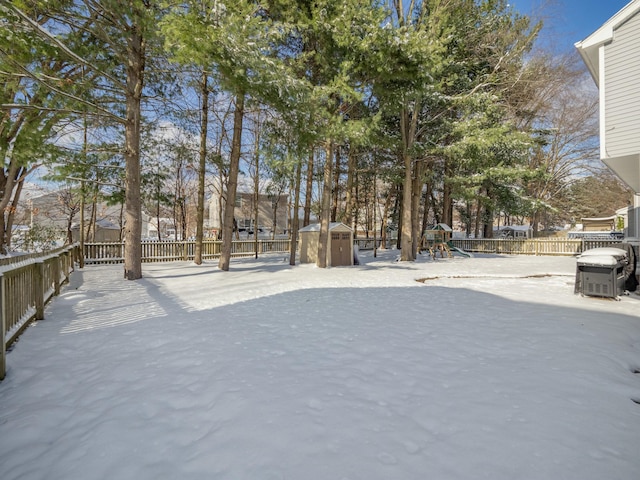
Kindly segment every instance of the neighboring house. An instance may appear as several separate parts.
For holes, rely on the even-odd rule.
[[[143,211],[142,216],[142,224],[141,228],[142,232],[142,238],[154,240],[167,238],[174,239],[176,231],[173,220],[169,218],[162,217],[158,218],[148,214]]]
[[[121,230],[119,226],[105,219],[96,221],[96,228],[93,240],[95,242],[117,242],[121,241]],[[80,224],[74,224],[71,229],[73,241],[78,243],[80,240]]]
[[[583,227],[584,232],[604,231],[609,232],[615,230],[615,228],[617,217],[616,215],[608,217],[590,218],[582,218],[581,220]]]
[[[503,226],[494,231],[496,237],[501,238],[528,239],[533,237],[533,228],[529,225],[511,225],[509,226]]]
[[[31,226],[36,225],[44,227],[52,227],[60,230],[62,235],[66,235],[67,228],[71,227],[73,238],[77,240],[79,236],[79,228],[80,216],[78,200],[67,190],[50,191],[27,184],[20,199],[14,222],[14,234],[24,236]],[[120,241],[120,234],[123,210],[121,205],[109,205],[100,201],[96,206],[96,228],[95,241],[99,242],[108,241]],[[161,239],[182,239],[182,233],[180,228],[176,229],[173,218],[160,217],[159,222],[156,216],[150,215],[142,211],[141,234],[143,239],[158,239],[158,229]],[[196,229],[195,220],[196,216],[195,211],[190,211],[188,215],[189,222],[185,237],[194,236]],[[88,202],[85,206],[85,233],[92,216],[92,205]],[[210,236],[209,219],[204,219],[205,237]],[[286,212],[286,200],[281,211]]]
[[[77,199],[73,198],[68,189],[50,192],[28,191],[20,200],[16,215],[17,222],[30,227],[37,225],[43,227],[52,227],[60,230],[61,234],[65,235],[68,228],[80,221],[79,205]],[[118,225],[120,221],[121,210],[120,206],[111,206],[104,203],[97,203],[95,212],[97,228],[100,228],[100,223],[112,225]],[[90,221],[92,210],[91,204],[86,204],[85,209],[85,223]],[[106,237],[111,238],[111,233]],[[118,233],[121,228],[117,227]]]
[[[629,241],[640,242],[640,39],[640,0],[633,0],[606,22],[599,29],[584,40],[575,45],[599,89],[600,111],[600,156],[602,161],[623,181],[635,192],[634,204],[630,209],[628,220],[627,237]]]
[[[289,221],[288,206],[288,195],[274,195],[260,194],[258,197],[258,228],[267,231],[272,231],[275,223],[275,234],[281,234],[287,231]],[[255,195],[251,193],[240,192],[236,194],[234,215],[238,228],[242,232],[253,232],[254,228],[255,208]],[[218,195],[214,195],[209,205],[209,222],[210,228],[219,232],[222,230],[222,219],[224,215],[224,204]]]
[[[16,214],[18,221],[24,224],[31,226],[35,224],[43,226],[57,228],[62,231],[66,231],[69,221],[70,210],[67,206],[65,201],[64,192],[29,192],[21,197]]]
[[[628,210],[626,206],[625,208],[617,209],[615,215],[604,217],[581,218],[581,224],[577,224],[575,229],[567,233],[568,238],[577,239],[620,239],[624,238],[624,234],[622,230],[627,228],[627,216]]]
[[[628,207],[616,210],[616,214],[608,217],[592,218],[582,218],[583,231],[610,231],[622,232],[623,229],[628,227],[627,221]]]

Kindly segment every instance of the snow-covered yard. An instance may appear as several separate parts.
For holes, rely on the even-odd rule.
[[[7,379],[0,383],[0,480],[79,479],[416,480],[520,479],[633,480],[640,478],[640,403],[640,345],[640,297],[630,295],[618,301],[573,295],[576,259],[559,257],[479,257],[430,260],[426,255],[413,264],[394,262],[397,252],[382,252],[377,259],[366,251],[359,266],[323,269],[310,265],[289,266],[282,256],[232,261],[231,272],[220,272],[213,263],[197,266],[189,263],[145,264],[143,281],[124,282],[121,266],[96,266],[74,273],[72,282],[46,310],[46,319],[27,330],[9,354]]]

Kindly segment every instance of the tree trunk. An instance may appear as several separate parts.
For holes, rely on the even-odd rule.
[[[332,195],[331,221],[336,223],[337,219],[338,208],[340,192],[340,183],[339,181],[341,172],[340,171],[340,148],[339,146],[335,148],[335,157],[334,180]]]
[[[400,115],[400,125],[402,140],[402,152],[401,157],[404,168],[404,172],[401,213],[400,246],[401,252],[400,261],[412,261],[416,259],[413,253],[413,231],[414,233],[412,208],[413,202],[413,169],[414,163],[411,150],[415,140],[416,127],[417,123],[417,109],[415,108],[411,111],[405,107]]]
[[[394,207],[394,216],[397,220],[396,245],[396,249],[400,250],[401,246],[402,234],[401,236],[402,228],[402,222],[403,220],[402,215],[403,193],[402,185],[398,185],[397,189],[397,193],[396,200]]]
[[[302,162],[298,162],[296,166],[296,176],[294,190],[294,203],[292,211],[291,233],[290,244],[290,254],[289,265],[295,265],[297,245],[299,224],[299,208],[301,185]]]
[[[429,221],[430,200],[432,188],[432,184],[430,180],[426,182],[426,187],[424,195],[423,206],[423,212],[421,226],[420,230],[421,238],[423,233],[427,228]]]
[[[422,178],[423,180],[424,161],[414,162],[414,175],[412,189],[412,255],[414,259],[417,258],[417,254],[421,237],[419,216],[420,210],[420,201],[423,183]]]
[[[125,184],[125,214],[124,277],[128,280],[134,280],[142,278],[141,256],[141,235],[142,231],[141,212],[141,188],[140,145],[141,103],[144,77],[145,59],[145,43],[139,28],[134,26],[128,44],[128,54],[126,93],[125,152],[124,151],[126,177]]]
[[[452,190],[445,178],[445,181],[443,191],[443,196],[442,207],[443,211],[442,216],[442,222],[446,224],[451,227],[453,222],[453,205]]]
[[[374,251],[373,255],[375,259],[377,256],[377,226],[376,222],[377,218],[378,203],[377,196],[377,181],[375,164],[374,163],[373,182],[373,229],[372,227],[373,233]]]
[[[230,166],[227,187],[227,196],[224,211],[224,219],[222,229],[222,243],[219,264],[219,268],[224,271],[228,271],[229,269],[233,237],[235,201],[241,151],[241,141],[243,126],[245,93],[240,91],[235,98],[235,109],[234,114],[232,146],[230,156]]]
[[[22,174],[19,179],[15,185],[15,190],[12,201],[7,213],[6,220],[6,230],[7,234],[6,239],[6,249],[9,250],[11,249],[12,241],[13,223],[14,225],[15,216],[21,195],[22,190],[24,185],[24,178],[25,178]]]
[[[328,140],[326,147],[325,162],[323,173],[323,185],[321,203],[322,207],[321,212],[321,221],[318,245],[318,255],[316,265],[320,268],[327,268],[329,226],[330,222],[331,192],[332,194],[332,169],[334,150],[334,144],[332,140]]]
[[[205,186],[206,166],[207,144],[208,116],[208,103],[209,99],[208,78],[207,72],[203,71],[201,75],[201,99],[202,103],[201,118],[200,146],[199,151],[198,187],[197,198],[196,223],[196,235],[195,242],[194,263],[198,265],[202,264],[203,258],[204,225],[205,195]]]
[[[9,222],[9,216],[11,212],[10,202],[11,202],[19,172],[16,161],[12,158],[11,158],[9,167],[1,173],[4,175],[1,179],[0,187],[2,188],[2,198],[0,201],[0,212],[2,212],[2,221],[0,235],[0,254],[6,254],[11,241],[11,230],[8,226]],[[11,157],[11,155],[5,153],[5,159]],[[7,149],[11,151],[11,146]],[[4,173],[6,171],[6,176]]]
[[[389,191],[387,195],[385,200],[381,222],[380,236],[381,240],[381,248],[386,250],[387,246],[387,229],[388,223],[389,211],[391,207],[391,200],[393,196],[394,191],[396,190],[395,186],[392,186]]]
[[[87,233],[86,237],[89,242],[96,242],[97,219],[98,199],[99,183],[99,179],[96,175],[96,180],[92,188],[93,190],[93,195],[91,201],[91,213],[87,229]]]
[[[258,130],[255,134],[254,153],[255,166],[254,187],[254,210],[253,208],[254,224],[253,230],[254,236],[254,250],[255,258],[258,259],[259,241],[258,237],[259,229],[259,179],[259,124],[258,126]]]
[[[347,171],[346,197],[345,201],[346,205],[345,219],[345,223],[354,229],[354,236],[357,236],[356,227],[354,220],[354,214],[356,211],[356,195],[354,195],[356,162],[356,156],[353,148],[350,148],[348,156]]]
[[[475,212],[474,231],[473,236],[474,234],[474,238],[479,238],[479,232],[480,232],[479,228],[482,212],[482,207],[479,198],[477,200],[476,198]]]
[[[304,227],[310,224],[311,205],[312,201],[313,184],[314,162],[314,148],[310,148],[307,167],[306,183],[305,194],[305,203],[304,210],[303,227]]]
[[[276,233],[277,229],[277,218],[279,202],[279,198],[280,192],[278,194],[278,200],[275,201],[274,204],[272,212],[271,234],[271,240],[274,240],[275,238]]]
[[[483,215],[483,238],[489,239],[493,238],[493,223],[488,219],[492,219],[493,212],[485,208]]]
[[[85,198],[86,194],[85,189],[85,181],[83,179],[81,183],[80,214],[79,237],[80,247],[80,268],[84,268],[85,244],[85,234],[84,230],[85,216]],[[121,222],[121,231],[120,236],[122,241],[122,228],[123,222]],[[121,210],[121,217],[122,215],[122,208]]]

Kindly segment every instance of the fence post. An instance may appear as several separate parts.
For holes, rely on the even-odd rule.
[[[85,251],[87,248],[86,244],[81,244],[77,246],[77,256],[78,260],[79,268],[84,268],[85,264]]]
[[[6,374],[6,343],[5,336],[6,334],[5,329],[6,325],[5,304],[5,296],[4,277],[2,273],[0,273],[0,381],[4,379]]]
[[[35,270],[35,284],[34,288],[35,292],[35,310],[36,308],[35,319],[40,320],[44,319],[44,298],[45,294],[44,277],[44,261],[41,260],[34,263]]]
[[[69,252],[70,251],[66,250],[62,252],[60,252],[59,256],[61,264],[61,274],[63,278],[62,282],[66,284],[69,280],[69,273],[70,273],[68,268],[69,260]]]
[[[60,277],[60,256],[58,255],[53,259],[52,266],[52,273],[54,284],[54,295],[60,295],[60,288],[61,284]]]

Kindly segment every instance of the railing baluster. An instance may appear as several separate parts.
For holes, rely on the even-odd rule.
[[[13,264],[5,264],[4,272],[0,273],[0,381],[6,376],[6,349],[33,320],[40,320],[44,318],[44,306],[54,294],[60,294],[60,285],[69,281],[70,273],[73,269],[74,260],[79,258],[78,245],[73,245],[45,254],[40,254],[36,256],[14,257]]]
[[[7,323],[6,323],[5,280],[3,273],[0,272],[0,344],[0,381],[4,379],[6,374],[6,341]]]

